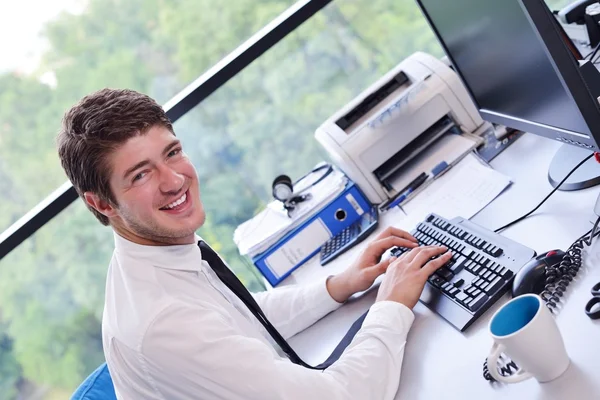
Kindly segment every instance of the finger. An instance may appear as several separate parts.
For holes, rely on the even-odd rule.
[[[427,250],[439,248],[442,246],[421,246],[419,247],[414,248],[409,252],[404,254],[407,254],[407,257],[405,261],[408,263],[412,263],[417,255],[421,253],[422,251]]]
[[[452,253],[448,250],[447,252],[434,260],[429,261],[423,266],[422,270],[426,278],[428,277],[441,267],[447,263],[452,257]]]
[[[428,247],[426,246],[422,246],[420,247],[416,247],[410,250],[410,251],[403,254],[404,255],[406,256],[404,260],[405,262],[410,263],[414,260],[414,258],[424,249]]]
[[[423,248],[421,252],[415,256],[411,263],[415,268],[420,268],[426,264],[431,258],[436,256],[442,254],[447,251],[447,248],[442,246],[429,246]]]
[[[400,247],[413,248],[419,245],[413,242],[406,239],[394,236],[390,236],[383,239],[374,240],[374,241],[370,243],[368,247],[370,252],[374,253],[379,256],[383,254],[387,250],[395,246]]]
[[[407,258],[409,253],[411,252],[409,251],[410,252],[405,252],[400,255],[397,259],[401,261],[406,261]]]
[[[374,279],[380,275],[386,272],[389,266],[397,260],[397,257],[390,257],[385,260],[383,260],[377,264],[373,266],[366,269],[366,271],[369,277]]]
[[[409,233],[401,229],[391,226],[389,226],[377,236],[377,239],[382,239],[390,236],[394,236],[406,239],[412,242],[417,243],[418,243],[417,239]]]

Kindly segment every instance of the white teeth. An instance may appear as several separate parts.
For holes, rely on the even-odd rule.
[[[182,197],[175,201],[171,203],[164,207],[162,208],[171,209],[181,204],[186,201],[187,196],[185,192]]]

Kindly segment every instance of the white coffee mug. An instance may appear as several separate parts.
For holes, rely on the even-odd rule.
[[[508,383],[515,383],[534,377],[540,382],[547,382],[555,379],[565,372],[570,363],[561,334],[554,318],[539,296],[534,294],[525,294],[512,299],[500,308],[493,316],[489,324],[489,331],[495,342],[491,350],[487,363],[491,376],[498,381]],[[498,372],[497,363],[501,353],[507,354],[520,368],[516,373],[510,376],[503,376]]]

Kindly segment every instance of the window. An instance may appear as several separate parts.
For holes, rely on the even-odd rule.
[[[55,137],[64,111],[86,94],[104,87],[127,87],[149,94],[162,104],[293,3],[293,0],[232,0],[224,2],[189,0],[59,0],[48,2],[37,0],[23,0],[1,7],[11,11],[0,13],[0,33],[5,39],[0,46],[0,132],[0,233],[67,180],[56,156]]]

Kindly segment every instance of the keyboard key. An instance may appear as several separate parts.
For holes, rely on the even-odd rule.
[[[474,264],[472,268],[472,273],[477,274],[475,275],[479,274],[482,269],[484,269],[484,267],[479,264]]]
[[[455,295],[456,300],[460,302],[460,303],[464,303],[466,301],[470,301],[471,297],[466,293],[462,291]]]
[[[488,297],[486,294],[482,293],[480,295],[470,302],[467,306],[468,309],[472,311],[476,311],[477,310],[484,304]]]
[[[481,278],[477,278],[476,281],[473,282],[475,286],[480,287],[487,284],[487,281],[485,279]]]
[[[492,256],[497,258],[501,256],[503,253],[503,249],[501,248],[495,248],[491,253]]]
[[[488,284],[486,288],[484,288],[484,291],[489,295],[496,292],[497,290],[501,288],[504,283],[504,280],[500,277],[498,277]]]
[[[450,271],[451,271],[456,274],[464,268],[464,265],[467,260],[464,256],[459,256],[451,267],[449,267]]]
[[[476,252],[470,248],[465,246],[464,250],[461,251],[462,254],[466,257],[470,258]]]
[[[444,283],[447,283],[444,279],[439,276],[435,275],[432,275],[428,280],[432,285],[438,288],[441,288]]]
[[[453,285],[458,288],[460,288],[464,283],[465,282],[464,279],[458,279],[457,281],[453,282]]]
[[[454,274],[450,271],[443,267],[442,267],[435,272],[442,277],[447,280],[451,280],[453,278]]]
[[[445,282],[448,284],[444,284],[442,287],[442,289],[445,293],[450,294],[456,289],[450,282]]]
[[[498,273],[504,280],[509,280],[514,275],[513,271],[503,266],[504,270]]]

